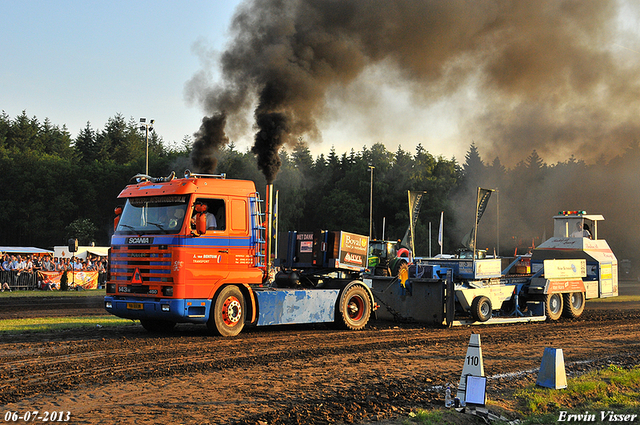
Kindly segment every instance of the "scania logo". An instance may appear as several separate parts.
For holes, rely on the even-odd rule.
[[[127,244],[150,244],[153,242],[153,238],[149,237],[128,237],[126,241]]]

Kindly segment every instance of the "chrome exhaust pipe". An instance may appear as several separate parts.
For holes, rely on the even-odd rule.
[[[266,217],[266,252],[265,259],[266,271],[269,281],[271,281],[272,272],[272,265],[273,221],[274,188],[273,184],[267,184],[266,189],[266,209],[265,213]]]

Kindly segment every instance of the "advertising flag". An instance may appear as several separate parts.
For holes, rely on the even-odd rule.
[[[411,248],[412,253],[415,253],[415,247],[414,240],[415,230],[414,230],[417,223],[418,216],[420,209],[423,196],[427,191],[408,191],[409,213],[409,219],[410,223],[406,233],[401,243],[403,245]]]
[[[443,210],[441,213],[439,229],[438,238],[438,243],[440,246],[442,252],[443,242]]]
[[[493,189],[485,189],[478,187],[476,203],[476,208],[475,221],[474,225],[468,234],[466,234],[461,243],[466,247],[471,250],[475,250],[476,240],[476,234],[477,230],[480,220],[484,213],[491,195],[495,190]]]

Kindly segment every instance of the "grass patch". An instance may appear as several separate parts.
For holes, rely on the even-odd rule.
[[[605,369],[589,373],[568,381],[567,388],[562,390],[555,390],[535,386],[531,386],[519,391],[515,395],[519,409],[524,417],[528,417],[524,424],[556,423],[562,411],[566,414],[595,414],[595,420],[585,421],[592,423],[608,423],[607,419],[602,421],[601,412],[613,411],[616,415],[637,414],[640,410],[640,365],[628,370],[615,365],[611,365]]]
[[[446,424],[450,423],[443,420],[444,412],[441,410],[435,410],[429,411],[420,409],[415,412],[413,412],[409,415],[412,419],[413,423],[416,423],[426,425],[432,425]],[[411,423],[410,421],[406,423]]]
[[[128,319],[119,318],[111,315],[103,316],[82,316],[74,317],[42,318],[14,319],[0,320],[0,334],[14,334],[57,331],[84,328],[93,328],[113,326],[134,325],[135,322]]]
[[[522,425],[567,423],[592,424],[627,423],[640,423],[640,366],[628,369],[615,365],[611,365],[604,369],[592,372],[568,380],[567,389],[557,390],[540,387],[532,384],[514,393],[513,402],[507,410],[488,401],[487,408],[495,414],[512,416],[514,414],[519,417]],[[433,425],[437,424],[456,425],[476,425],[486,423],[481,417],[457,412],[453,409],[438,408],[433,410],[418,409],[400,421],[392,423],[402,425]],[[498,425],[505,425],[508,421],[497,421],[490,423]]]
[[[87,297],[105,295],[107,291],[104,289],[92,289],[88,290],[84,290],[74,291],[76,290],[62,291],[57,290],[55,291],[31,290],[15,290],[11,292],[6,291],[4,292],[0,292],[0,298],[14,298],[35,297],[39,298],[46,297]]]

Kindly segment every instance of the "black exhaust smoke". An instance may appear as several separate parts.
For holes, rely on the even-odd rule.
[[[224,131],[226,120],[226,114],[223,112],[210,117],[203,118],[200,130],[195,135],[196,139],[194,143],[191,155],[191,159],[196,173],[214,174],[217,163],[216,153],[219,149],[227,144],[229,140]]]
[[[284,114],[275,112],[268,113],[256,113],[256,123],[259,130],[255,137],[255,143],[251,150],[256,155],[258,167],[264,174],[268,184],[272,184],[281,165],[281,161],[278,153],[280,149],[284,144],[288,135],[287,120]]]

